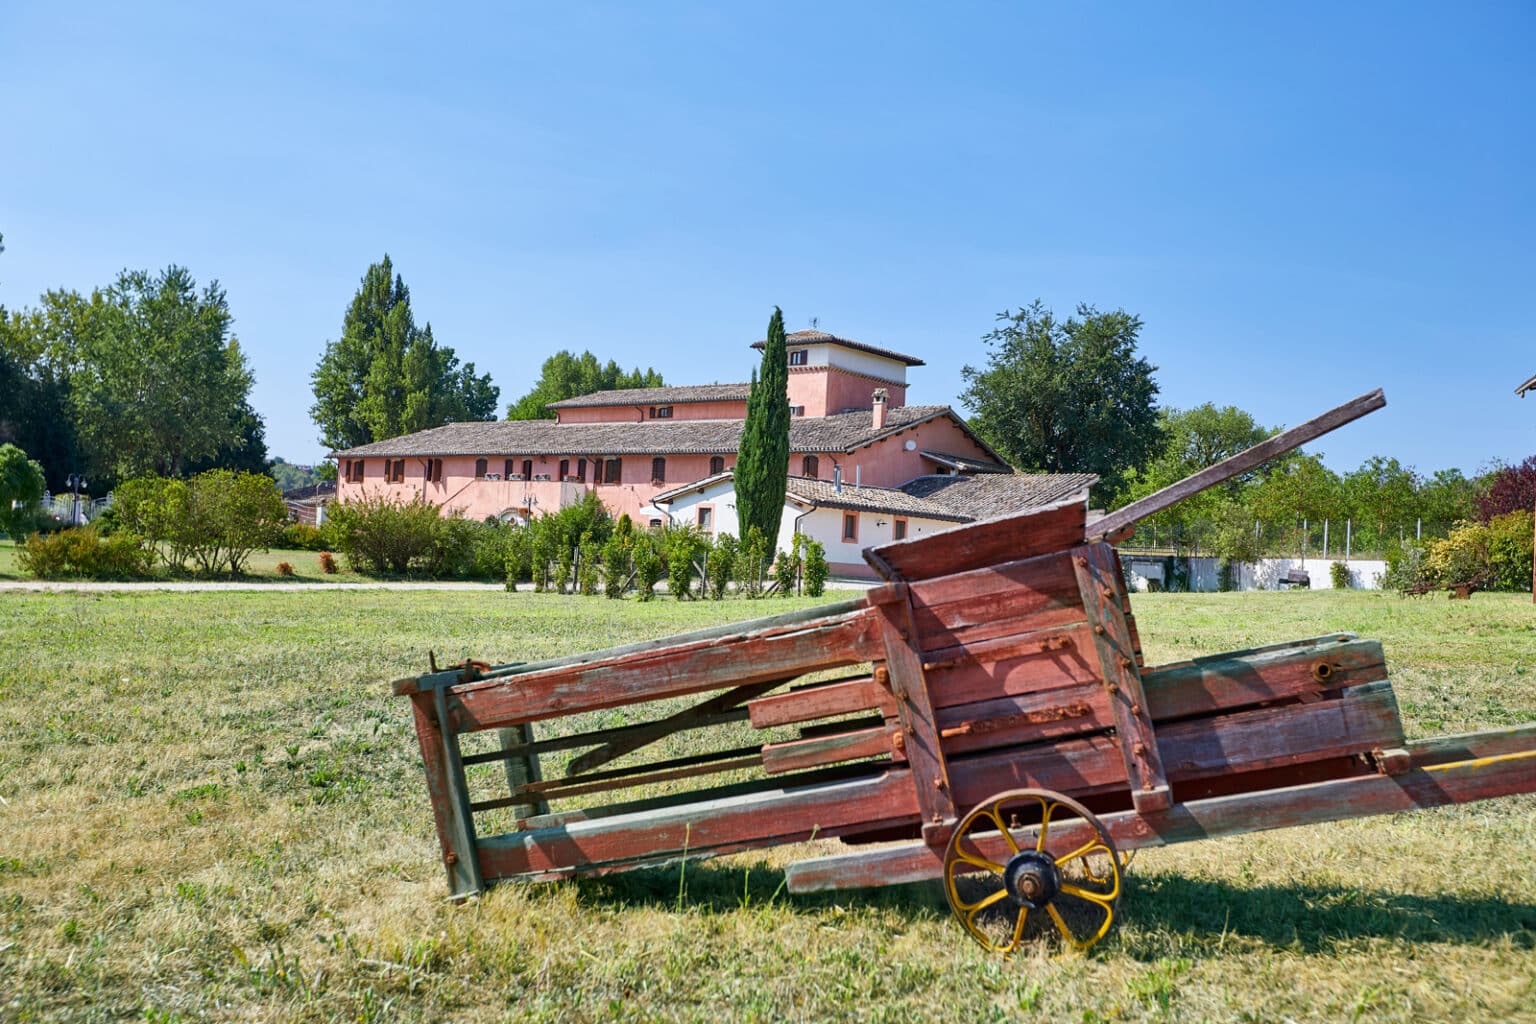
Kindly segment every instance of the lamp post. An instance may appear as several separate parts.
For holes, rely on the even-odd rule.
[[[73,496],[71,526],[80,526],[79,520],[80,508],[79,494],[80,490],[88,488],[88,482],[83,474],[71,473],[66,480],[66,485],[71,488]]]

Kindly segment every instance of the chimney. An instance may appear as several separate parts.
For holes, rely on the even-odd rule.
[[[888,406],[887,389],[881,388],[873,391],[873,429],[877,430],[881,429],[886,425]]]

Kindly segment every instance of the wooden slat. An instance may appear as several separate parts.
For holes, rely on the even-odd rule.
[[[825,620],[781,626],[762,632],[728,636],[684,645],[657,648],[620,658],[455,686],[459,709],[454,722],[459,730],[482,729],[718,689],[724,684],[747,685],[867,661],[879,650],[876,617],[866,608]]]
[[[623,738],[614,738],[570,761],[567,767],[567,775],[581,774],[676,733],[700,727],[714,717],[789,681],[784,679],[775,679],[744,686],[739,686],[710,698],[699,704],[630,731]]]
[[[919,581],[1066,549],[1082,542],[1087,508],[1083,502],[1077,501],[1050,508],[969,524],[921,538],[890,543],[873,549],[865,558],[887,580]]]
[[[1045,630],[943,649],[925,654],[925,671],[934,706],[944,707],[1027,693],[1074,688],[1086,683],[1100,685],[1090,634],[1083,624],[1062,630]]]
[[[1112,549],[1105,543],[1074,549],[1071,558],[1093,636],[1101,674],[1109,694],[1109,707],[1115,728],[1115,734],[1132,784],[1132,796],[1139,811],[1166,809],[1172,798],[1149,707],[1144,694],[1134,652],[1135,643],[1126,619],[1123,580],[1115,571]]]
[[[1382,391],[1378,389],[1354,399],[1307,422],[1278,434],[1242,452],[1223,460],[1147,497],[1132,503],[1094,522],[1090,528],[1094,539],[1110,536],[1199,492],[1243,474],[1332,430],[1385,406],[1386,402]]]
[[[1523,740],[1525,748],[1489,757],[1457,761],[1413,769],[1400,776],[1371,775],[1181,803],[1158,815],[1144,816],[1131,811],[1099,815],[1120,852],[1185,841],[1357,818],[1536,792],[1536,751],[1530,745],[1536,726],[1526,726],[1533,732]],[[786,870],[787,889],[795,893],[917,882],[942,876],[942,852],[918,842],[877,850],[792,863]],[[1064,844],[1088,840],[1088,832],[1079,822],[1064,826],[1059,840]],[[977,842],[983,856],[1006,856],[1006,845],[998,838]]]
[[[437,725],[433,693],[417,694],[411,698],[413,719],[424,766],[430,803],[450,892],[457,894],[469,891],[473,881],[465,871],[458,869],[461,854],[456,848],[456,832],[442,734]]]
[[[913,615],[923,651],[931,652],[1023,632],[1058,628],[1083,621],[1085,617],[1070,560],[1062,553],[1036,556],[911,585]]]
[[[1056,738],[1103,731],[1114,726],[1107,698],[1100,683],[1082,683],[1067,688],[1017,694],[975,703],[937,709],[942,746],[947,756],[1000,747],[1015,747]]]
[[[480,802],[474,805],[475,811],[485,811],[525,803],[530,795],[536,795],[548,800],[554,800],[725,772],[759,767],[762,763],[761,753],[754,748],[730,759],[720,759],[719,755],[709,755],[706,760],[698,757],[677,759],[678,762],[692,762],[665,767],[669,762],[637,767],[648,770],[626,769],[540,782],[529,786],[521,787],[510,796]]]
[[[807,840],[814,836],[833,837],[846,831],[916,820],[917,809],[912,781],[907,770],[898,769],[839,783],[776,790],[585,821],[572,821],[558,827],[488,837],[479,843],[481,870],[487,880],[510,877],[554,878],[675,858],[684,855],[698,856]]]
[[[1495,730],[1423,739],[1404,744],[1414,767],[1424,768],[1445,763],[1494,757],[1536,749],[1536,722]]]
[[[937,842],[938,830],[956,819],[956,808],[919,648],[919,634],[910,592],[905,585],[885,588],[878,594],[871,592],[871,599],[880,601],[875,606],[891,691],[897,699],[903,751],[910,765],[925,837]]]
[[[761,758],[764,769],[772,775],[862,758],[893,754],[892,738],[899,730],[882,726],[825,736],[766,745],[762,747]]]
[[[1202,659],[1148,670],[1141,676],[1152,718],[1158,722],[1300,696],[1326,689],[1339,689],[1387,679],[1384,654],[1376,641],[1325,639],[1307,647],[1285,645],[1247,656]],[[1326,672],[1316,671],[1319,665],[1327,665]]]
[[[878,684],[870,676],[857,680],[823,684],[759,698],[747,704],[753,726],[759,729],[792,724],[865,711],[878,711],[888,717],[896,716],[896,701],[887,688]]]

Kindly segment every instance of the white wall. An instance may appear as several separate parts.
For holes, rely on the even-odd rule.
[[[859,511],[858,540],[850,543],[842,541],[843,509],[820,507],[807,514],[800,522],[800,531],[824,545],[828,562],[835,566],[866,567],[862,552],[864,548],[879,546],[894,540],[894,517],[890,513]],[[908,524],[907,539],[913,539],[955,527],[957,523],[906,516]]]
[[[832,366],[903,385],[907,384],[905,364],[899,361],[831,344],[814,344],[805,347],[808,366]]]
[[[1240,566],[1237,584],[1239,590],[1280,589],[1279,579],[1294,569],[1301,569],[1309,573],[1311,589],[1332,589],[1331,564],[1335,559],[1266,558],[1256,564],[1245,563]],[[1121,555],[1134,589],[1145,590],[1149,579],[1165,584],[1162,578],[1164,562],[1162,558]],[[1190,558],[1190,590],[1206,592],[1219,590],[1219,560],[1213,557]],[[1355,589],[1380,589],[1380,576],[1387,570],[1383,560],[1351,559],[1348,563],[1352,576],[1352,584]]]
[[[713,506],[711,534],[717,536],[722,533],[731,533],[739,538],[741,534],[733,483],[726,479],[701,491],[692,491],[675,499],[668,506],[658,506],[667,509],[673,523],[680,525],[697,525],[697,510],[700,505]],[[792,546],[795,520],[804,510],[799,506],[786,501],[775,550],[790,550]]]

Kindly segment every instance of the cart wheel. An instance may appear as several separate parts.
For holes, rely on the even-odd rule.
[[[946,848],[944,863],[945,892],[953,912],[973,938],[989,950],[1009,956],[1030,940],[1055,933],[1064,944],[1087,950],[1105,936],[1113,925],[1119,893],[1122,863],[1105,828],[1089,810],[1069,797],[1047,790],[1020,789],[994,795],[970,811],[959,823]]]

